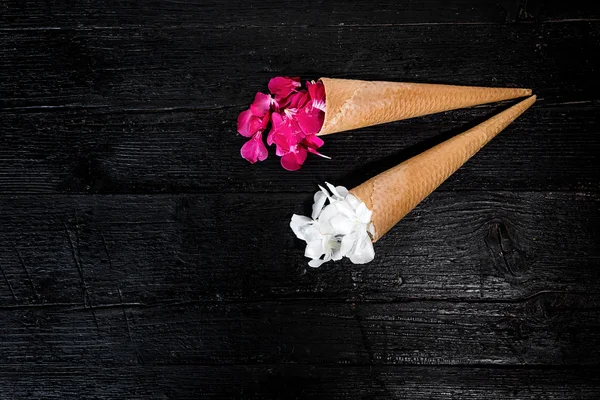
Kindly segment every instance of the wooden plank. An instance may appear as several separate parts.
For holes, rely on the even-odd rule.
[[[541,1],[533,1],[521,2],[520,19],[527,20],[549,20],[559,22],[578,20],[597,20],[600,16],[600,5],[596,2],[579,1],[571,2],[566,2],[563,0],[545,0]]]
[[[423,23],[501,23],[515,18],[519,2],[515,0],[492,1],[460,0],[451,3],[428,0],[414,2],[386,0],[375,3],[366,1],[348,3],[340,0],[328,1],[289,2],[285,4],[270,0],[253,0],[236,3],[226,1],[208,2],[197,0],[178,1],[174,0],[152,0],[141,3],[135,0],[119,1],[78,1],[67,4],[62,3],[44,4],[32,1],[4,0],[3,12],[0,16],[0,26],[8,26],[12,28],[24,28],[65,27],[117,29],[144,26],[150,27],[173,26],[257,26],[307,26],[404,24]]]
[[[500,302],[458,303],[441,301],[390,303],[334,303],[305,301],[252,303],[181,303],[149,307],[124,302],[106,306],[49,306],[4,308],[0,310],[3,326],[0,335],[0,365],[57,363],[111,365],[177,365],[281,364],[440,365],[486,364],[501,365],[592,365],[600,362],[600,301],[599,295],[543,294],[522,302]]]
[[[155,366],[142,365],[123,367],[74,366],[61,364],[38,366],[19,366],[3,367],[0,371],[0,382],[6,395],[15,400],[35,398],[62,399],[69,397],[80,399],[114,398],[129,399],[219,399],[243,398],[248,399],[282,398],[291,399],[362,399],[366,398],[423,399],[468,398],[477,400],[500,399],[562,399],[593,400],[598,397],[600,381],[590,368],[511,368],[459,367],[440,368],[428,366],[379,367],[283,365],[249,366]]]
[[[355,1],[350,4],[339,0],[329,1],[289,2],[285,4],[271,0],[253,0],[236,3],[226,1],[210,2],[199,0],[150,0],[143,3],[134,0],[120,1],[113,0],[98,2],[87,0],[66,3],[58,2],[40,4],[35,1],[3,0],[0,29],[38,28],[89,28],[116,29],[144,27],[187,26],[287,26],[384,25],[429,24],[501,23],[520,21],[542,21],[561,22],[565,20],[593,20],[600,17],[600,10],[594,2],[579,1],[575,4],[561,0],[537,0],[524,2],[516,0],[457,0],[450,2],[442,2],[435,0],[423,0],[418,2],[385,0],[376,2]]]
[[[0,263],[4,277],[0,276],[0,302],[2,306],[51,304],[58,303],[100,305],[118,303],[121,295],[125,301],[150,305],[179,301],[251,301],[263,299],[329,299],[338,301],[439,299],[472,301],[485,300],[521,300],[541,292],[598,293],[598,196],[582,193],[522,193],[486,192],[435,192],[376,245],[376,259],[368,265],[353,265],[346,261],[326,265],[317,270],[308,267],[301,243],[295,239],[288,225],[292,213],[306,213],[313,194],[282,194],[146,196],[3,196],[0,236]]]
[[[298,191],[309,192],[325,180],[352,187],[412,156],[486,119],[507,106],[503,105],[459,111],[328,136],[322,151],[333,158],[328,160],[311,155],[302,170],[293,173],[283,170],[273,151],[265,162],[251,165],[240,157],[239,149],[246,140],[234,131],[238,108],[208,111],[106,113],[92,110],[68,110],[44,112],[0,112],[4,125],[0,139],[0,191],[5,194],[52,193],[198,193]],[[599,188],[600,145],[597,139],[599,132],[596,107],[580,105],[554,106],[547,101],[541,101],[489,144],[444,184],[438,189],[452,191],[477,190],[562,191],[566,190],[595,191]]]
[[[252,100],[254,92],[265,89],[269,78],[281,74],[298,75],[305,79],[316,79],[323,76],[488,86],[532,87],[540,97],[556,102],[576,102],[598,100],[598,85],[590,78],[595,72],[594,56],[600,48],[600,23],[586,23],[499,25],[461,25],[460,30],[451,25],[379,26],[342,26],[314,29],[310,27],[206,27],[194,29],[171,27],[160,29],[75,30],[71,29],[0,31],[0,106],[19,109],[37,107],[47,111],[49,106],[77,109],[98,107],[124,111],[135,109],[169,110],[179,108],[195,111],[217,111],[225,107],[234,107],[238,112]],[[272,40],[285,34],[286,40]]]

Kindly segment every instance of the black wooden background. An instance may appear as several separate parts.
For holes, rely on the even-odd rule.
[[[62,1],[0,0],[0,399],[120,399],[281,398],[356,399],[360,398],[597,399],[600,391],[600,290],[599,99],[600,9],[592,3],[558,0],[361,1],[254,1],[150,0]],[[306,212],[317,184],[327,181],[351,186],[491,116],[511,103],[489,105],[328,136],[323,150],[332,160],[311,157],[299,173],[284,171],[275,156],[253,167],[238,155],[244,139],[235,133],[236,117],[273,76],[282,74],[314,79],[324,76],[364,79],[533,88],[540,101],[471,160],[376,245],[376,260],[360,267],[346,261],[311,270],[288,226],[291,214]]]

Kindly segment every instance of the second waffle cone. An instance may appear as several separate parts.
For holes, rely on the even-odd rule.
[[[375,229],[374,242],[380,238],[416,206],[494,137],[532,105],[536,101],[536,96],[531,96],[497,115],[469,130],[450,139],[374,177],[353,189],[349,191],[366,204],[369,209],[373,211],[372,221]]]

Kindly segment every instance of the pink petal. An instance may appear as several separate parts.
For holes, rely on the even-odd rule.
[[[286,170],[293,171],[298,170],[306,160],[307,154],[306,150],[297,147],[296,152],[290,152],[282,156],[281,160],[281,164]]]
[[[286,152],[289,151],[289,147],[296,145],[296,140],[288,135],[285,135],[278,131],[272,136],[272,140],[274,144],[278,147],[282,149]]]
[[[260,119],[254,115],[250,109],[248,109],[239,114],[237,122],[237,130],[241,135],[246,137],[250,137],[260,130],[262,123]]]
[[[277,145],[276,146],[276,155],[280,157],[286,154],[287,152],[286,150],[281,147]]]
[[[321,138],[314,134],[310,135],[307,135],[302,142],[302,144],[309,148],[316,149],[321,148],[319,147],[323,146],[324,142]]]
[[[303,132],[307,135],[315,134],[319,132],[323,124],[324,120],[324,113],[318,109],[312,106],[312,100],[306,104],[306,106],[299,110],[296,115],[296,119],[299,125]]]
[[[276,133],[275,128],[272,127],[267,136],[266,143],[267,141],[267,145],[272,146],[274,142],[273,139],[273,138],[275,134]]]
[[[280,126],[284,119],[282,115],[276,112],[273,112],[271,115],[272,123],[273,121],[273,126],[276,127]]]
[[[284,110],[284,109],[288,108],[292,98],[292,95],[291,95],[284,98],[279,98],[277,103],[279,107],[280,110]]]
[[[254,101],[250,107],[250,109],[254,115],[259,117],[263,117],[270,108],[271,104],[271,99],[272,99],[270,95],[259,92],[257,92]]]
[[[300,82],[298,77],[293,78],[287,77],[273,77],[269,82],[268,87],[270,92],[275,96],[275,100],[279,102],[280,100],[285,98],[289,96],[296,88],[301,86]]]
[[[295,120],[288,117],[289,116],[276,113],[272,113],[273,127],[269,133],[267,140],[270,145],[274,143],[278,146],[288,150],[291,146],[295,145],[303,139],[303,133]]]
[[[313,103],[313,107],[325,112],[325,90],[324,86],[322,82],[318,81],[319,82],[313,83],[307,82],[306,84],[310,98]]]
[[[301,90],[296,93],[291,94],[289,97],[289,103],[286,107],[299,109],[306,105],[306,104],[309,100],[308,94],[305,90]]]
[[[282,121],[277,130],[283,135],[291,140],[293,137],[294,143],[301,141],[304,135],[296,119],[290,118],[286,116]]]
[[[274,136],[277,132],[277,130],[282,123],[283,122],[283,118],[279,113],[275,112],[274,111],[271,115],[272,126],[270,132],[268,133],[267,140],[267,144],[270,146],[274,143],[273,138]]]
[[[248,161],[253,164],[258,161],[262,161],[266,159],[268,155],[267,150],[262,140],[262,134],[257,133],[248,141],[243,145],[240,152],[242,157]]]
[[[260,130],[261,132],[265,130],[267,128],[269,121],[270,123],[270,119],[271,113],[269,109],[262,118],[261,123]]]

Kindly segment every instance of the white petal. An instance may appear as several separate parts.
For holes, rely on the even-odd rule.
[[[332,198],[330,194],[325,188],[320,185],[317,186],[320,188],[321,192],[325,194],[331,203],[335,201],[336,200]]]
[[[337,208],[332,204],[325,207],[321,213],[319,219],[319,228],[322,234],[333,234],[334,230],[330,223],[331,218],[338,214]]]
[[[341,259],[342,259],[343,255],[339,249],[335,250],[333,250],[331,254],[331,258],[333,261],[337,261]]]
[[[342,213],[348,217],[354,219],[356,215],[356,214],[349,204],[346,204],[348,203],[344,201],[340,201],[335,203],[335,207]]]
[[[348,256],[352,253],[355,246],[356,239],[357,237],[355,233],[354,233],[347,235],[342,238],[340,251],[343,256]]]
[[[371,255],[365,254],[360,254],[356,255],[356,254],[352,255],[349,257],[350,261],[354,264],[365,264],[371,262],[374,258],[374,251]]]
[[[366,230],[364,224],[361,229],[357,231],[357,246],[358,248],[362,248],[366,246],[370,243],[372,243]]]
[[[333,195],[337,200],[343,200],[343,198],[338,192],[336,188],[331,184],[327,182],[326,181],[326,185],[329,189]]]
[[[345,199],[352,208],[352,209],[356,210],[361,203],[361,201],[353,195],[349,193],[346,197]]]
[[[302,234],[304,235],[304,239],[307,243],[308,242],[316,240],[323,240],[323,236],[320,231],[317,223],[313,223],[302,230]]]
[[[323,242],[322,240],[314,240],[307,243],[307,246],[305,250],[305,254],[304,255],[309,258],[316,259],[320,258],[324,253]]]
[[[350,261],[355,264],[365,264],[371,262],[374,258],[374,251],[372,251],[367,253],[368,252],[358,254],[354,254],[349,257]]]
[[[327,199],[327,196],[322,192],[320,191],[315,193],[314,198],[314,203],[312,207],[312,217],[313,219],[317,219],[323,208]]]
[[[304,229],[314,222],[313,220],[307,217],[294,214],[291,219],[290,226],[296,236],[301,240],[305,240],[305,237],[303,233]]]
[[[323,236],[329,236],[334,234],[334,230],[329,221],[324,221],[319,223],[319,233]]]
[[[333,230],[334,234],[339,235],[347,235],[352,231],[353,225],[352,221],[347,217],[343,215],[339,214],[330,219],[330,223]]]
[[[338,194],[345,199],[348,196],[349,192],[347,188],[342,186],[339,186],[335,187]]]
[[[370,222],[371,222],[372,215],[372,211],[368,209],[364,203],[361,203],[357,209],[356,208],[356,213],[360,222],[366,224]]]
[[[365,231],[365,235],[361,235],[358,242],[352,255],[349,256],[350,260],[355,264],[364,264],[369,262],[374,259],[374,251],[373,244]]]
[[[310,261],[309,261],[308,265],[311,267],[316,268],[320,267],[322,264],[326,262],[326,261],[318,259],[314,259]]]

